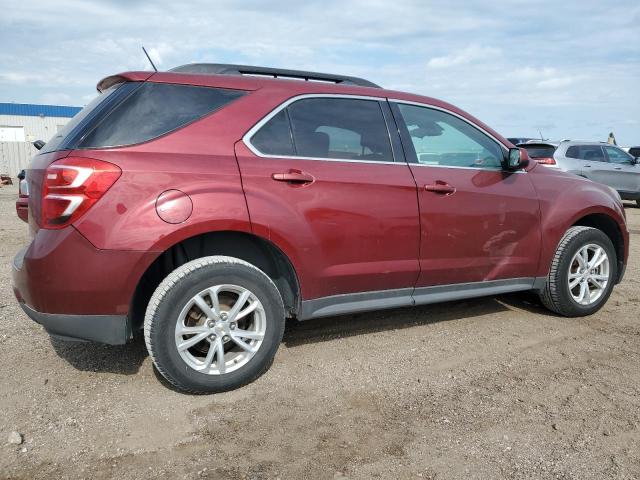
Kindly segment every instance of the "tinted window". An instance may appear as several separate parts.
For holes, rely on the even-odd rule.
[[[504,152],[498,143],[468,123],[457,117],[438,110],[406,104],[397,105],[408,131],[419,163],[427,165],[434,165],[485,168],[501,168]]]
[[[565,156],[569,158],[573,158],[578,159],[580,158],[580,152],[579,147],[574,145],[575,146],[570,146],[567,150]]]
[[[633,147],[629,149],[630,156],[631,155],[636,158],[640,157],[640,147]]]
[[[289,122],[287,116],[286,111],[282,110],[268,121],[251,139],[251,144],[262,153],[267,155],[284,156],[290,156],[295,155]]]
[[[632,159],[631,155],[628,154],[622,150],[617,148],[608,146],[604,146],[605,151],[606,151],[609,162],[616,163],[631,163]]]
[[[553,158],[556,148],[555,146],[547,145],[527,144],[520,147],[526,149],[528,153],[531,158]]]
[[[79,146],[83,148],[129,145],[147,141],[172,131],[205,115],[229,103],[244,94],[237,91],[205,87],[155,83],[144,83],[108,114],[81,142]]]
[[[40,153],[45,153],[61,149],[72,148],[71,145],[65,147],[65,141],[69,139],[71,132],[78,128],[79,129],[87,122],[88,118],[97,110],[104,105],[108,103],[107,101],[114,93],[117,89],[123,86],[123,84],[117,84],[106,90],[91,101],[54,135],[45,145],[40,151]],[[124,87],[126,90],[134,84],[129,84]]]
[[[287,108],[291,122],[296,155],[304,157],[347,159],[394,162],[388,132],[380,106],[377,101],[354,99],[328,98],[311,98],[297,101]]]
[[[601,147],[597,145],[573,145],[568,148],[565,156],[571,158],[594,161],[606,161]]]

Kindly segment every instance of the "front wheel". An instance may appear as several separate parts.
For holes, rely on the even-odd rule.
[[[540,295],[541,301],[548,309],[565,316],[572,317],[585,316],[596,312],[604,305],[612,291],[617,273],[617,263],[615,249],[609,237],[601,231],[592,227],[577,226],[569,229],[560,242],[552,261],[545,288]]]
[[[285,319],[282,299],[275,285],[266,274],[254,266],[240,259],[222,256],[212,256],[198,259],[182,265],[163,280],[152,296],[145,315],[144,332],[147,349],[159,373],[179,390],[192,393],[214,393],[234,389],[253,381],[270,367],[283,335]]]

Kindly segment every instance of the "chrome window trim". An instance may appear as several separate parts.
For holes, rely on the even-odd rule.
[[[242,140],[246,147],[255,155],[262,158],[274,158],[285,159],[356,163],[391,165],[403,165],[427,167],[492,171],[507,171],[500,167],[485,168],[479,167],[469,167],[438,165],[432,165],[417,163],[411,163],[406,158],[404,162],[398,161],[388,162],[368,160],[360,160],[337,158],[311,157],[287,155],[270,155],[260,152],[251,142],[251,137],[278,113],[296,101],[309,98],[334,98],[382,101],[392,103],[400,103],[438,110],[454,116],[476,128],[496,142],[506,153],[509,149],[501,141],[481,127],[455,112],[445,108],[423,103],[386,97],[343,94],[333,94],[314,93],[310,94],[303,94],[292,97],[277,106],[262,118],[243,135]],[[510,172],[511,173],[527,173],[524,169]],[[394,159],[393,144],[389,138]]]
[[[336,162],[357,163],[388,165],[397,165],[406,166],[407,162],[392,161],[394,162],[367,160],[360,160],[337,158],[311,157],[286,155],[271,155],[260,152],[250,141],[252,136],[277,114],[296,101],[309,98],[333,98],[348,99],[369,100],[378,102],[382,101],[386,103],[387,97],[340,94],[319,94],[304,94],[291,97],[271,111],[259,121],[242,137],[242,141],[252,153],[261,158],[271,158],[301,160],[324,161]],[[395,159],[395,154],[391,140],[389,137],[390,148]],[[388,127],[385,120],[385,128],[389,134]],[[385,119],[383,112],[381,111],[382,118]]]

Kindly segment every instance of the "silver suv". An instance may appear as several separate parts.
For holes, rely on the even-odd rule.
[[[618,191],[622,199],[635,200],[640,208],[640,167],[638,159],[616,146],[601,142],[568,141],[552,142],[530,141],[530,142],[518,144],[518,147],[525,148],[528,152],[530,157],[534,158],[540,163],[549,167],[556,168],[582,176],[594,181],[608,185]]]

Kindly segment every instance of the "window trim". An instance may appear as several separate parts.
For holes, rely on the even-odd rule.
[[[398,160],[398,155],[395,151],[392,139],[392,132],[389,128],[388,122],[380,102],[386,102],[388,98],[382,97],[344,94],[319,94],[304,94],[295,96],[288,99],[276,107],[249,129],[242,138],[243,142],[252,153],[261,158],[277,158],[299,160],[329,161],[334,162],[361,163],[387,165],[407,165],[406,161]],[[357,160],[353,159],[314,157],[283,155],[277,155],[265,154],[259,151],[251,142],[251,138],[270,120],[281,111],[297,101],[310,98],[326,98],[368,100],[378,103],[388,136],[390,147],[394,161]]]
[[[458,118],[487,136],[494,141],[503,151],[503,155],[508,154],[509,148],[493,135],[478,125],[477,125],[461,115],[448,109],[442,107],[413,101],[392,99],[387,100],[393,104],[403,104],[416,106],[440,111]],[[528,173],[522,169],[514,171],[505,170],[503,166],[497,167],[469,167],[465,166],[435,165],[423,164],[411,161],[407,158],[407,163],[412,166],[436,168],[462,169],[467,170],[496,171],[508,171],[511,173]],[[404,123],[399,128],[407,128]],[[398,118],[395,122],[399,122]],[[402,134],[400,136],[402,141]],[[411,145],[412,148],[416,149]]]

